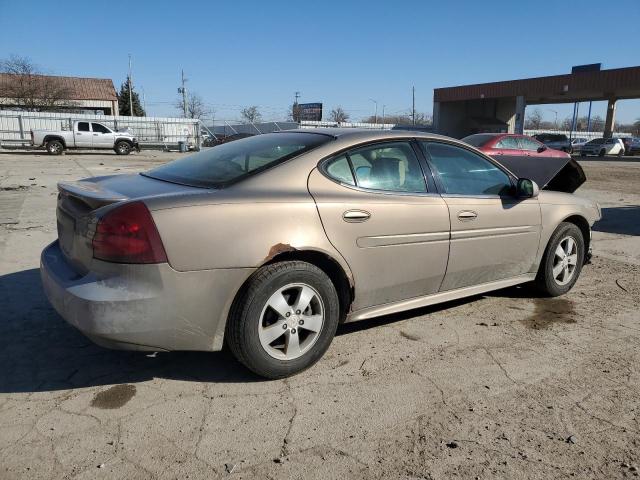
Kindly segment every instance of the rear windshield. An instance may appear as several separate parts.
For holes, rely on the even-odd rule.
[[[209,188],[223,187],[228,184],[236,182],[247,176],[267,169],[275,165],[308,151],[332,140],[332,136],[308,133],[290,133],[286,132],[260,135],[234,141],[213,147],[190,156],[174,161],[143,174],[153,178],[186,185]]]
[[[476,134],[465,137],[461,140],[471,146],[480,147],[487,143],[490,140],[497,136],[493,134]]]

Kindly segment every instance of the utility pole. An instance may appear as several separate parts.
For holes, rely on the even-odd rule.
[[[386,105],[383,104],[382,109],[382,129],[384,129],[385,121],[385,111]]]
[[[133,116],[133,112],[132,93],[132,67],[131,54],[128,55],[129,59],[129,67],[128,78],[129,96],[130,116]]]
[[[178,89],[178,93],[182,93],[183,101],[183,112],[184,118],[187,118],[187,97],[186,92],[185,83],[187,80],[184,75],[184,70],[182,70],[181,73],[181,81],[182,87]]]
[[[415,125],[415,88],[416,87],[412,86],[412,124]]]

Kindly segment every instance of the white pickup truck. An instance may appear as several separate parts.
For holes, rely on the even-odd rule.
[[[45,147],[49,154],[56,155],[62,154],[65,149],[113,149],[118,155],[127,155],[134,149],[140,150],[137,140],[129,131],[114,131],[101,123],[90,121],[76,121],[73,125],[73,130],[61,130],[57,131],[45,130],[31,130],[31,143],[36,147]]]

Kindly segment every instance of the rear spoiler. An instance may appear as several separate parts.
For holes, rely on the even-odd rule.
[[[492,158],[510,171],[519,178],[527,178],[536,182],[541,189],[572,193],[576,191],[586,180],[586,176],[582,168],[577,161],[572,158],[520,156],[493,156]]]
[[[96,183],[89,181],[73,181],[71,182],[60,182],[57,184],[60,194],[74,197],[88,205],[93,209],[113,203],[123,201],[128,199],[128,197],[117,192],[107,189]]]

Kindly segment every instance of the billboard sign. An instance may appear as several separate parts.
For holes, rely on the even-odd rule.
[[[305,104],[298,104],[299,120],[302,121],[322,121],[322,113],[323,103],[307,103]]]

